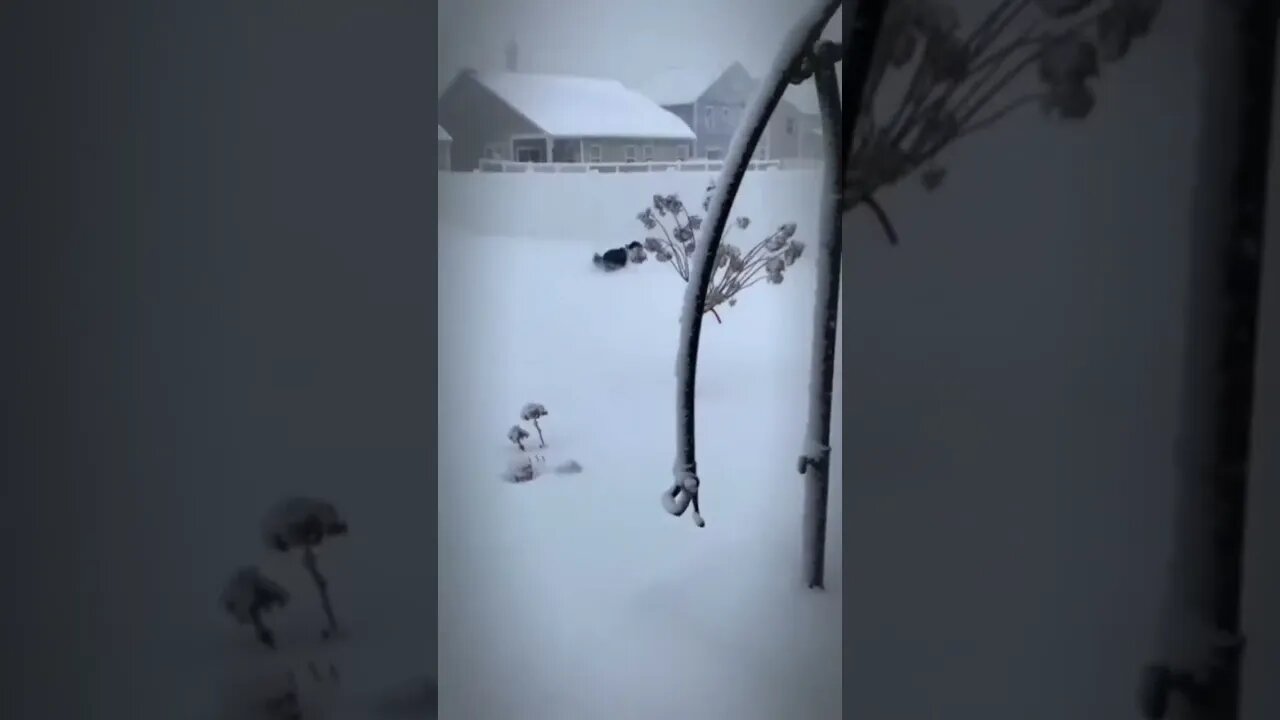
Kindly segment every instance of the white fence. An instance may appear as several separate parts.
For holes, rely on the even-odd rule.
[[[625,173],[668,172],[720,172],[725,164],[719,160],[696,160],[665,162],[582,163],[534,163],[487,159],[481,159],[478,172],[505,173],[539,173],[548,174],[593,173],[610,174]],[[779,169],[783,167],[783,160],[767,160],[765,161],[751,161],[748,166],[749,170]]]
[[[613,247],[630,240],[644,240],[645,229],[635,216],[651,204],[654,195],[678,194],[699,214],[708,182],[716,177],[715,170],[703,172],[559,173],[511,172],[440,172],[437,193],[439,226],[477,235],[586,239],[602,247]],[[734,204],[734,215],[749,216],[754,226],[748,235],[758,236],[757,228],[775,227],[788,221],[799,224],[799,236],[812,245],[821,193],[821,172],[783,169],[747,173]]]

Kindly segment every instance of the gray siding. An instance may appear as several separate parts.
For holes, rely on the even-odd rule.
[[[664,108],[678,117],[688,125],[692,130],[695,124],[694,113],[695,106],[691,103],[685,104],[666,106]]]
[[[668,106],[667,109],[683,116],[698,136],[695,152],[696,157],[707,157],[709,151],[718,149],[722,153],[726,152],[745,115],[745,110],[759,85],[740,64],[735,63],[701,95],[694,106]],[[810,118],[789,102],[782,101],[771,119],[764,138],[753,155],[754,159],[789,159],[804,156],[812,156],[815,150],[806,147],[802,139],[807,129],[814,126],[816,119]]]
[[[801,138],[812,126],[805,114],[801,112],[793,105],[784,101],[776,109],[768,124],[766,132],[769,141],[767,159],[793,159],[802,156]]]
[[[698,137],[696,153],[698,157],[705,157],[709,149],[718,148],[722,153],[726,152],[745,110],[745,104],[729,104],[721,102],[700,101],[697,107],[698,111],[697,124],[694,129]]]
[[[469,171],[477,168],[488,144],[500,142],[503,159],[511,159],[511,135],[539,133],[539,129],[533,125],[469,76],[464,75],[459,77],[438,101],[439,124],[445,128],[453,138],[451,158],[453,170]]]
[[[591,145],[600,145],[602,156],[599,161],[607,163],[617,163],[626,162],[626,146],[635,146],[637,162],[644,162],[644,146],[653,147],[653,161],[668,162],[679,159],[679,146],[692,151],[693,140],[679,140],[632,138],[628,139],[610,138],[583,138],[587,160],[591,162]]]
[[[755,88],[755,82],[739,63],[734,63],[697,99],[695,120],[690,124],[699,138],[695,151],[696,157],[706,157],[709,150],[718,148],[721,154],[726,152],[741,121]]]
[[[815,116],[805,116],[804,122],[806,129],[806,133],[804,137],[804,142],[801,148],[800,157],[807,158],[822,158],[824,152],[823,145],[823,141],[820,134],[821,122],[819,118]]]
[[[698,99],[699,104],[706,103],[729,105],[745,105],[750,99],[755,89],[756,83],[742,65],[734,62]]]
[[[679,148],[683,147],[687,153],[686,157],[691,157],[693,141],[641,138],[591,138],[571,139],[553,139],[551,162],[562,163],[588,162],[619,163],[628,162],[627,147],[634,148],[633,162],[646,162],[646,148],[652,148],[652,156],[648,159],[658,162],[668,162],[680,159]],[[514,149],[530,148],[541,154],[530,162],[546,162],[546,142],[542,139],[517,139],[513,141]],[[593,146],[599,146],[601,153],[598,160],[591,156]]]

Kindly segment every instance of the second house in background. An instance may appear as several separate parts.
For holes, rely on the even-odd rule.
[[[716,71],[701,71],[682,68],[663,71],[638,86],[640,92],[685,121],[696,132],[695,157],[716,160],[723,158],[741,121],[747,105],[753,98],[760,84],[740,63],[734,62],[726,68]],[[822,157],[815,91],[811,80],[803,85],[789,88],[773,115],[755,154],[757,160],[813,159]]]

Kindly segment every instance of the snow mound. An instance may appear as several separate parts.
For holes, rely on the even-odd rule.
[[[526,483],[549,473],[559,475],[575,475],[583,472],[583,467],[578,461],[571,459],[552,465],[548,461],[544,455],[533,455],[522,457],[514,460],[502,476],[504,480],[514,483]]]

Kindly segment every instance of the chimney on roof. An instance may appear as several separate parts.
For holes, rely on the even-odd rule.
[[[513,73],[518,72],[518,46],[513,38],[507,45],[505,50],[506,68],[507,72]]]

